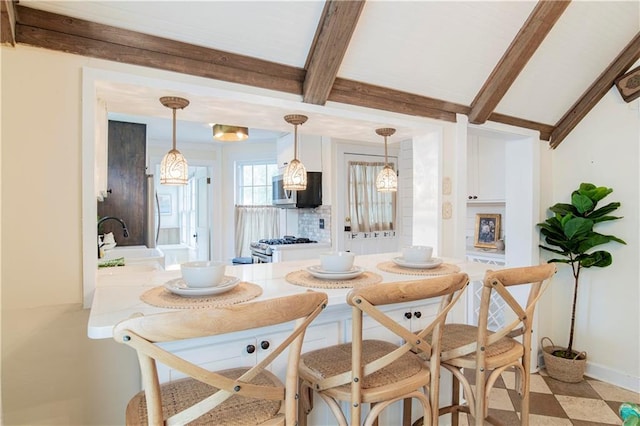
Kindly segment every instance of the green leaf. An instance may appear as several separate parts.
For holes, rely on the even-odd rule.
[[[548,209],[554,213],[559,214],[563,216],[569,214],[577,215],[578,213],[576,207],[571,204],[562,203],[558,203],[553,206],[552,206]]]
[[[611,216],[607,216],[597,217],[595,218],[591,216],[588,218],[594,221],[594,223],[598,223],[607,221],[611,221],[621,219],[622,217]]]
[[[552,259],[547,262],[549,263],[563,263],[568,264],[573,263],[568,259]]]
[[[592,231],[594,223],[589,219],[577,217],[571,219],[567,221],[563,225],[565,235],[569,239],[578,238],[587,234]]]
[[[601,217],[606,215],[619,208],[622,205],[618,202],[612,202],[589,213],[589,217],[592,219]]]
[[[613,189],[605,187],[597,187],[590,183],[582,183],[578,190],[579,193],[588,197],[596,203],[608,195],[613,192]]]
[[[565,228],[567,222],[574,218],[575,217],[571,214],[566,214],[568,215],[558,218],[559,220],[560,226],[563,228]]]
[[[597,251],[592,253],[588,254],[579,255],[576,259],[580,264],[581,267],[589,268],[592,267],[606,267],[612,264],[612,257],[610,253],[606,251]]]
[[[541,244],[538,246],[543,249],[547,250],[551,252],[563,255],[565,255],[565,256],[569,253],[561,250],[555,249]]]
[[[580,215],[580,216],[584,216],[586,212],[591,211],[596,205],[588,196],[581,194],[574,193],[572,196],[572,203],[576,208]]]

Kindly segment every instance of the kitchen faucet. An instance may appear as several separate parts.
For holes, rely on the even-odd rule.
[[[121,219],[114,217],[108,216],[106,216],[98,220],[97,224],[98,232],[98,236],[99,234],[99,228],[102,223],[108,220],[114,220],[118,222],[122,225],[123,231],[123,235],[126,239],[129,235],[129,232],[127,227],[124,221]],[[100,253],[100,248],[103,244],[100,243],[99,238],[98,239],[98,258],[101,258]]]

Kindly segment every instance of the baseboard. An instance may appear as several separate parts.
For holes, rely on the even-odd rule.
[[[634,377],[620,371],[594,363],[587,361],[585,375],[592,378],[629,390],[640,394],[640,377]]]
[[[611,384],[640,394],[640,377],[634,377],[620,371],[591,362],[587,360],[585,376]],[[532,373],[544,368],[545,368],[544,359],[541,351],[538,354],[538,368],[532,368]]]

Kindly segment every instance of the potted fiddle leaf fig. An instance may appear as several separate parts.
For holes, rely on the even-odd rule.
[[[565,382],[578,382],[582,380],[586,364],[586,353],[575,351],[573,346],[579,278],[583,268],[606,267],[612,264],[612,255],[604,250],[592,250],[596,247],[611,242],[626,244],[623,240],[612,235],[605,235],[594,231],[595,226],[601,222],[618,220],[622,218],[610,214],[620,207],[620,203],[615,201],[598,208],[598,203],[614,190],[606,187],[597,187],[590,183],[581,183],[578,189],[571,193],[571,203],[557,203],[548,209],[555,214],[538,225],[544,241],[539,247],[560,256],[547,261],[567,264],[571,267],[573,276],[573,299],[568,347],[548,346],[543,348],[543,355],[548,374],[552,377]]]

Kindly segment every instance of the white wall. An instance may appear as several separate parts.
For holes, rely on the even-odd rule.
[[[138,366],[133,351],[110,340],[89,340],[86,335],[88,311],[82,309],[82,89],[81,69],[86,66],[157,77],[167,73],[23,46],[16,48],[2,46],[1,87],[2,91],[1,130],[2,155],[1,159],[2,257],[2,371],[3,421],[7,424],[123,424],[126,401],[139,387]],[[582,180],[614,187],[611,199],[621,201],[623,220],[611,225],[607,231],[626,239],[628,246],[611,247],[615,263],[608,269],[587,271],[581,293],[577,345],[590,353],[589,372],[605,372],[618,381],[636,382],[639,376],[638,243],[638,147],[639,143],[638,112],[622,102],[614,89],[552,154],[541,148],[547,169],[540,175],[545,185],[541,203],[545,206],[566,199],[570,190]],[[544,323],[540,332],[558,341],[566,338],[569,290],[558,282],[540,306]],[[456,140],[455,127],[446,124],[444,142]],[[464,245],[462,231],[458,240]],[[445,170],[456,166],[444,164]],[[198,80],[185,76],[184,81]]]
[[[622,204],[616,215],[625,217],[621,220],[598,225],[600,232],[617,236],[626,241],[627,245],[611,243],[601,247],[612,253],[613,263],[610,267],[585,269],[581,274],[576,319],[575,349],[588,352],[587,374],[640,392],[640,346],[639,225],[639,165],[640,128],[639,99],[627,105],[613,87],[563,142],[553,151],[542,173],[546,188],[542,195],[541,203],[544,208],[558,202],[569,202],[571,192],[584,182],[613,188],[614,192],[604,199],[605,203],[618,201]],[[550,292],[541,305],[541,336],[550,336],[556,345],[568,344],[573,279],[567,265],[559,265],[559,271]],[[542,252],[543,258],[549,258],[549,252]]]
[[[138,366],[133,351],[111,340],[88,340],[86,332],[88,311],[82,309],[82,261],[81,192],[82,180],[81,67],[102,62],[23,46],[12,48],[2,46],[2,196],[2,319],[2,360],[3,420],[5,424],[123,424],[125,403],[139,384]]]

